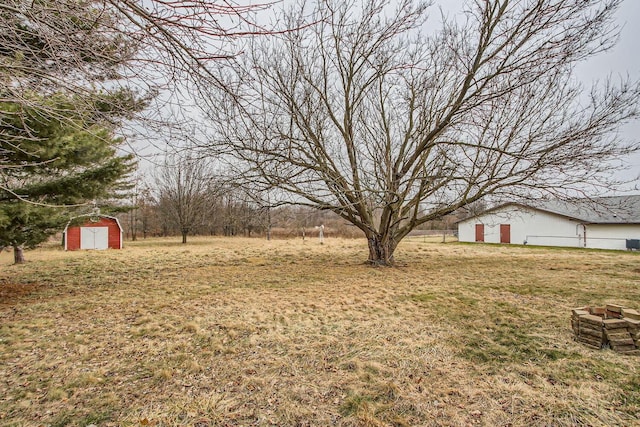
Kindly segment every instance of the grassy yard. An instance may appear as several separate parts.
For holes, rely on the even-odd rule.
[[[419,237],[402,243],[397,254],[398,268],[373,268],[365,265],[365,240],[285,241],[211,238],[194,240],[186,246],[166,239],[129,243],[123,251],[65,252],[53,247],[26,253],[28,264],[13,267],[11,253],[0,253],[0,425],[203,426],[617,426],[640,425],[640,358],[586,348],[572,340],[570,307],[614,303],[640,309],[640,256],[636,253],[430,243]]]

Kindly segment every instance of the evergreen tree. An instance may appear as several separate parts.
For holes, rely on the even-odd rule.
[[[115,137],[110,126],[104,123],[101,114],[89,114],[84,108],[78,109],[72,99],[59,94],[46,100],[40,99],[35,105],[45,107],[28,107],[21,103],[0,103],[0,152],[16,168],[6,168],[2,176],[3,180],[0,191],[0,247],[13,246],[16,263],[24,262],[22,248],[31,248],[41,243],[64,226],[70,215],[70,207],[81,205],[96,199],[111,199],[128,186],[126,179],[135,167],[132,155],[118,155],[118,147],[123,140]],[[101,97],[96,97],[97,111],[113,104],[109,102],[100,107]],[[137,108],[136,104],[129,103],[128,111]],[[54,117],[51,111],[58,112]],[[132,96],[129,101],[136,102]]]

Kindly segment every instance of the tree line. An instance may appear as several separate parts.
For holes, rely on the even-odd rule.
[[[324,225],[334,236],[351,237],[361,237],[361,233],[332,212],[302,206],[269,204],[268,198],[250,191],[222,178],[218,170],[206,159],[170,155],[145,179],[141,177],[134,179],[134,185],[119,202],[115,211],[127,238],[134,241],[140,238],[163,236],[181,236],[183,244],[187,242],[189,236],[235,236],[271,238],[303,238],[317,236],[319,226]]]
[[[268,196],[254,192],[248,187],[240,187],[236,181],[229,181],[216,164],[205,158],[173,154],[166,156],[147,177],[139,176],[133,179],[133,184],[126,194],[116,205],[108,205],[119,219],[127,239],[134,241],[151,237],[181,236],[183,243],[187,243],[189,236],[234,236],[270,238],[309,238],[318,237],[319,227],[323,225],[326,235],[334,237],[363,238],[362,231],[330,210],[322,210],[293,203],[281,204],[277,198],[271,198],[275,202],[270,205]],[[450,230],[457,220],[487,208],[484,202],[476,202],[449,215],[427,222],[416,228],[423,230]],[[378,218],[383,214],[379,210]]]

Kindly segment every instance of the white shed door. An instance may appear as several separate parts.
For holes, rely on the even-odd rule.
[[[81,242],[80,249],[108,249],[108,227],[81,227],[80,232]]]

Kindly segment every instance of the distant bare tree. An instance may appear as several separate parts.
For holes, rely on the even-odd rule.
[[[248,183],[243,183],[246,185],[238,186],[236,182],[236,193],[239,198],[241,208],[237,215],[243,226],[245,233],[250,232],[249,227],[253,230],[265,230],[267,240],[271,240],[271,233],[273,225],[272,211],[276,205],[270,192],[266,191],[260,191]]]
[[[153,195],[153,191],[149,185],[145,182],[137,198],[138,206],[138,211],[137,216],[139,220],[141,231],[143,235],[143,239],[146,239],[157,222],[157,216],[155,210],[155,201]]]
[[[461,209],[461,213],[465,216],[474,216],[478,215],[488,209],[489,207],[485,200],[477,200],[477,201],[470,203],[466,205]]]
[[[429,6],[424,2],[375,0],[356,1],[318,0],[313,7],[302,3],[286,12],[285,25],[296,26],[306,18],[319,24],[283,35],[276,40],[256,40],[228,80],[242,97],[221,99],[219,94],[210,94],[209,116],[217,126],[212,148],[233,153],[245,166],[242,176],[253,185],[291,195],[290,201],[333,211],[363,231],[369,242],[369,261],[374,264],[393,265],[396,246],[415,227],[486,197],[536,197],[546,195],[566,196],[608,184],[609,161],[637,150],[639,145],[620,141],[616,131],[620,125],[638,116],[638,84],[608,81],[586,93],[571,74],[576,64],[613,46],[618,33],[611,20],[622,0],[478,0],[465,2],[464,16],[444,20],[442,30],[432,35],[419,35]]]
[[[155,200],[153,196],[153,191],[149,184],[143,175],[137,175],[131,179],[131,187],[127,194],[126,200],[123,207],[126,213],[119,215],[120,220],[128,236],[132,241],[136,241],[140,231],[145,239],[149,232],[155,208]]]
[[[179,229],[182,237],[182,243],[187,243],[187,236],[204,223],[206,215],[211,208],[211,199],[208,192],[211,170],[207,161],[200,159],[185,157],[181,158],[175,155],[165,157],[164,163],[156,176],[156,184],[158,203],[161,213],[165,215],[165,221],[175,223]]]

